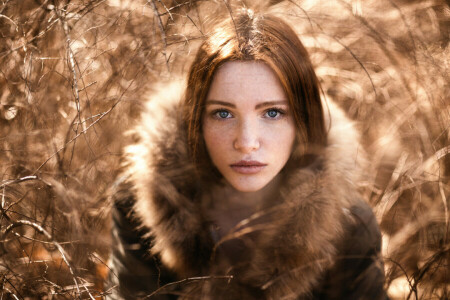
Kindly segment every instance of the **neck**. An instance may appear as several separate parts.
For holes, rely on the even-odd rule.
[[[282,174],[279,174],[262,189],[254,192],[242,192],[235,189],[229,184],[226,182],[222,185],[217,185],[212,188],[208,196],[209,204],[207,209],[207,213],[212,221],[221,227],[222,234],[225,233],[232,229],[237,223],[249,217],[256,212],[261,210],[277,200],[277,198],[282,180]]]
[[[282,180],[282,174],[279,174],[271,180],[266,186],[259,190],[254,192],[242,192],[235,189],[228,183],[225,184],[227,190],[228,190],[232,200],[238,205],[246,207],[251,207],[255,209],[255,211],[262,208],[267,204],[273,201],[278,193]]]

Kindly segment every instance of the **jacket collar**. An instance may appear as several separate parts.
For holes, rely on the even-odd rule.
[[[353,124],[333,102],[327,100],[324,105],[327,125],[329,129],[327,146],[319,158],[320,166],[314,165],[290,170],[275,205],[260,214],[247,224],[247,229],[256,223],[264,223],[264,227],[256,226],[257,235],[238,234],[239,239],[251,238],[257,246],[252,248],[251,258],[239,276],[240,281],[263,289],[273,300],[289,294],[298,295],[310,292],[325,269],[331,267],[336,251],[336,244],[343,232],[345,212],[358,197],[355,185],[361,178],[361,167],[365,157],[360,149],[359,136]],[[216,271],[206,266],[214,250],[213,241],[200,208],[201,188],[198,184],[193,166],[188,158],[186,134],[180,121],[181,112],[179,108],[180,92],[183,84],[174,83],[161,87],[147,103],[140,122],[131,133],[137,142],[125,149],[125,170],[132,184],[136,198],[134,211],[142,227],[146,229],[153,240],[152,254],[160,255],[162,262],[182,276],[195,276]]]

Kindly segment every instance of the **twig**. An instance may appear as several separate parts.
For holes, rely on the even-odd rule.
[[[95,1],[88,1],[86,6],[81,6],[82,8],[73,14],[80,15],[82,16],[74,21],[74,25],[84,16],[100,5],[107,1],[108,0],[101,0],[94,3],[93,2]]]
[[[25,99],[29,102],[29,99],[32,99],[32,90],[31,92],[29,77],[31,77],[31,76],[33,69],[33,63],[32,65],[33,59],[33,53],[34,52],[30,51],[29,60],[29,66],[28,68],[24,68],[24,72],[26,72],[25,76],[24,77],[24,83],[25,81],[24,90],[25,90],[26,87],[26,91],[24,91]],[[26,56],[27,56],[25,52],[24,65],[25,65]]]
[[[260,289],[265,290],[277,282],[279,282],[285,278],[294,272],[297,272],[305,270],[303,269],[311,268],[315,264],[328,262],[328,260],[323,258],[321,259],[317,259],[292,269],[281,272],[283,273],[278,274],[273,278],[266,282]]]
[[[173,6],[167,9],[165,13],[161,13],[160,16],[163,16],[167,14],[170,14],[170,10],[171,11],[178,8],[182,6],[189,5],[193,4],[192,3],[192,1],[185,1],[187,2],[183,2]],[[197,3],[203,1],[208,1],[206,0],[196,0],[195,3]]]
[[[163,43],[164,47],[163,52],[163,54],[165,58],[167,68],[170,73],[169,62],[169,60],[167,56],[167,40],[166,35],[162,22],[161,17],[154,2],[154,0],[147,0],[147,3],[152,7],[154,14],[157,19],[158,25]]]
[[[78,63],[75,58],[73,51],[70,46],[71,42],[71,38],[70,33],[69,26],[66,19],[56,7],[56,3],[55,2],[54,10],[58,17],[61,21],[66,38],[68,57],[70,65],[69,65],[72,75],[72,89],[74,93],[78,119],[79,123],[78,124],[82,124],[81,119],[81,108],[80,95],[80,90],[78,86],[78,81],[76,69],[77,66],[81,76],[81,71],[79,67]],[[93,153],[86,136],[85,137],[86,143],[91,153]],[[69,165],[71,164],[73,157],[74,153],[72,150],[72,154]],[[75,128],[75,133],[78,133],[78,125],[76,129]],[[84,85],[84,80],[80,77],[83,83]],[[73,150],[75,147],[75,142],[73,145]],[[85,86],[83,89],[87,88]]]
[[[83,91],[89,87],[97,83],[97,81],[96,81],[89,83],[89,84],[84,86],[83,88],[79,90],[80,92]]]
[[[163,286],[157,289],[153,292],[142,299],[147,299],[157,294],[162,291],[162,290],[174,285],[185,283],[185,282],[200,281],[212,279],[226,279],[230,280],[233,279],[233,275],[225,275],[223,276],[211,276],[193,277],[187,278],[177,281],[166,284]]]
[[[170,11],[166,6],[161,0],[158,0],[159,4],[160,2],[164,8],[169,15],[169,18],[173,21],[174,21],[173,17]]]
[[[360,60],[349,47],[342,43],[340,40],[333,36],[331,36],[334,40],[347,50],[351,55],[358,63],[366,74],[370,81],[373,90],[375,95],[375,100],[377,97],[377,93],[376,88],[373,81],[371,76],[366,68]]]
[[[8,185],[19,183],[32,180],[40,180],[37,175],[32,175],[30,176],[26,176],[18,179],[12,180],[7,180],[3,182],[0,186],[1,187],[3,188]]]
[[[113,110],[121,101],[124,94],[128,89],[134,81],[131,81],[127,88],[123,92],[121,96],[106,112],[101,113],[99,118],[92,123],[82,131],[80,132],[73,138],[66,143],[54,153],[37,168],[33,173],[34,176],[48,161],[49,161],[56,155],[61,151],[65,149],[67,146],[73,142],[80,136],[86,132],[93,126],[101,120]]]
[[[408,282],[409,287],[411,292],[414,288],[412,283],[412,279],[409,277],[407,272],[400,263],[391,258],[385,258],[383,259],[388,260],[397,266],[402,271]]]
[[[80,293],[80,291],[77,280],[76,280],[74,272],[67,258],[65,251],[59,243],[55,241],[52,237],[43,227],[38,224],[31,222],[27,220],[17,220],[6,228],[3,234],[4,238],[12,229],[25,225],[32,227],[40,233],[47,237],[58,250],[60,253],[63,260],[68,267],[70,272],[73,277],[74,282],[77,288],[77,292]]]
[[[64,15],[63,17],[60,11],[57,7],[56,3],[54,3],[54,10],[58,18],[61,22],[66,38],[67,49],[68,55],[68,59],[70,64],[69,66],[72,73],[72,89],[74,93],[76,106],[79,121],[81,124],[81,109],[78,84],[77,75],[75,67],[75,56],[71,48],[71,40],[69,26]]]
[[[5,287],[2,288],[9,293],[14,299],[19,300],[20,300],[14,293],[7,288]]]
[[[0,18],[4,18],[6,19],[15,25],[15,29],[17,33],[18,30],[18,26],[17,25],[13,20],[6,16],[2,14],[0,14]]]
[[[15,201],[10,204],[5,208],[6,203],[5,196],[5,192],[6,186],[3,186],[2,193],[2,201],[0,206],[0,210],[2,214],[2,217],[6,217],[4,218],[11,222],[11,218],[8,216],[7,212],[14,206],[18,204],[28,195],[29,191],[28,191],[19,199]]]
[[[326,33],[323,29],[318,23],[314,21],[314,22],[319,29],[325,34],[333,39],[339,44],[347,50],[350,54],[357,62],[361,67],[368,77],[375,95],[375,98],[377,98],[377,93],[373,80],[365,66],[352,50],[346,45],[339,40],[339,39],[332,35]],[[311,28],[313,28],[312,22],[313,22],[309,15],[301,6],[294,2],[293,0],[288,1],[300,9],[307,18],[310,24]]]
[[[84,281],[81,285],[85,290],[88,294],[91,300],[95,300],[95,299],[91,293],[90,292],[88,288],[88,286],[94,286],[94,284],[87,282],[83,278],[79,277],[77,278],[81,281]]]
[[[65,19],[62,15],[59,9],[57,9],[57,4],[54,0],[54,10],[58,18],[61,22],[65,36],[66,36],[67,52],[69,63],[69,68],[72,74],[72,90],[74,94],[77,113],[77,117],[79,121],[79,124],[81,124],[81,113],[79,93],[77,75],[75,68],[75,60],[73,52],[70,45],[71,41],[69,27]],[[75,144],[74,142],[72,150],[72,154],[69,165],[72,161],[74,153]],[[75,130],[75,134],[79,133],[78,132],[78,125]],[[62,164],[60,168],[62,169]]]
[[[411,290],[407,298],[405,299],[409,300],[413,291],[417,291],[417,285],[418,285],[420,281],[430,268],[432,264],[441,259],[446,257],[450,252],[450,245],[446,245],[446,246],[435,253],[428,259],[424,266],[420,269],[418,274],[416,275],[414,279],[413,290]],[[417,297],[417,293],[415,293],[416,295],[416,299],[418,299]],[[445,264],[443,267],[447,267]]]
[[[63,287],[62,287],[51,281],[45,278],[42,278],[43,282],[45,282],[49,284],[55,288],[59,290],[63,290]]]
[[[3,3],[1,4],[3,5],[0,11],[0,14],[3,13],[3,12],[6,7],[6,6],[10,0],[7,0],[3,2],[2,0]]]
[[[186,13],[186,16],[193,24],[202,35],[204,35],[204,33],[202,31],[196,24],[189,15],[189,14]]]
[[[408,157],[408,153],[406,151],[401,153],[396,166],[392,173],[391,177],[386,187],[380,200],[376,205],[376,214],[379,221],[385,213],[390,210],[390,209],[395,203],[397,199],[400,194],[400,190],[394,190],[395,183],[402,174]]]
[[[14,235],[20,238],[23,238],[28,240],[37,242],[48,245],[53,245],[53,243],[37,239],[23,235],[20,234],[16,232],[14,232]],[[60,242],[59,245],[69,244],[73,245],[75,243],[80,242],[76,240],[74,241]],[[9,240],[5,240],[4,242],[8,241]]]
[[[370,35],[376,42],[380,48],[392,64],[396,66],[400,66],[400,63],[389,50],[386,46],[386,41],[385,37],[378,32],[367,20],[367,19],[363,17],[358,15],[354,15],[355,18],[359,20],[361,24],[365,26],[368,30]],[[407,79],[401,71],[398,74],[400,78],[403,85],[410,96],[411,100],[415,100],[417,98],[412,91]],[[352,10],[350,6],[344,1],[340,0],[339,2],[342,6],[346,6],[348,10]],[[392,40],[392,38],[386,34],[389,40]]]
[[[239,48],[241,48],[241,39],[239,37],[236,24],[234,19],[231,7],[228,0],[223,0],[224,3],[228,11],[235,29],[236,37],[238,41]]]
[[[99,294],[101,295],[109,295],[112,291],[118,287],[118,285],[113,285],[113,286],[104,291]]]
[[[18,294],[22,297],[23,300],[22,294],[21,296],[20,292],[14,285],[6,276],[7,275],[3,276],[3,279],[10,284],[17,293]],[[19,299],[11,290],[7,288],[3,285],[2,288],[11,294],[17,299]],[[3,294],[2,295],[3,297]]]
[[[83,125],[85,123],[89,120],[91,120],[97,117],[102,116],[102,113],[98,114],[92,116],[88,118],[85,118],[82,122]],[[77,122],[72,123],[78,125],[79,123]]]
[[[443,189],[443,184],[441,180],[439,182],[439,189],[442,200],[444,206],[445,212],[445,222],[447,230],[448,230],[449,218],[447,202],[447,197],[446,199],[445,193]],[[440,160],[440,159],[449,154],[450,154],[450,145],[439,150],[434,154],[436,161]]]
[[[59,18],[57,18],[51,22],[46,28],[30,39],[26,41],[22,44],[21,45],[14,48],[0,53],[0,58],[2,58],[7,55],[11,54],[11,53],[16,51],[24,47],[38,38],[42,37],[44,34],[48,32],[55,23],[59,21]]]

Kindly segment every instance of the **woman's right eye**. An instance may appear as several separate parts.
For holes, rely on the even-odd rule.
[[[224,119],[231,118],[231,113],[229,111],[225,110],[215,110],[217,111],[213,111],[213,113],[212,113],[215,118],[220,119]]]

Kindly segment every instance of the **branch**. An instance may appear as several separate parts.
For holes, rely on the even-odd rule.
[[[326,35],[332,38],[333,39],[345,49],[357,62],[361,67],[366,74],[372,86],[375,96],[376,99],[377,97],[377,93],[376,88],[372,79],[368,71],[362,62],[350,48],[339,40],[339,39],[332,35],[325,33],[324,29],[322,28],[318,22],[312,20],[307,12],[301,6],[294,2],[294,1],[290,0],[289,2],[296,6],[296,7],[300,9],[307,18],[310,24],[311,28],[313,28],[313,23],[312,25],[313,21],[319,29]]]
[[[74,93],[76,106],[79,121],[81,124],[81,110],[78,84],[77,75],[75,67],[75,56],[71,48],[70,43],[71,45],[70,29],[65,17],[57,7],[56,3],[54,3],[54,10],[58,18],[61,22],[66,38],[67,49],[68,55],[68,59],[70,64],[69,66],[72,73],[72,89]]]
[[[73,279],[77,289],[77,292],[80,293],[80,289],[73,270],[67,258],[67,255],[65,251],[61,245],[53,239],[51,235],[41,226],[38,224],[31,222],[27,220],[18,220],[9,225],[5,230],[4,234],[3,232],[3,237],[1,242],[3,243],[4,238],[12,229],[25,225],[32,227],[37,231],[47,237],[58,250],[60,253],[63,260],[68,267],[70,272],[73,277]]]
[[[121,102],[123,94],[126,92],[133,82],[132,80],[127,88],[122,94],[118,101],[112,105],[110,109],[109,109],[105,112],[101,113],[99,118],[92,123],[82,131],[76,135],[76,136],[66,143],[54,153],[45,161],[34,171],[32,175],[35,176],[36,173],[49,161],[60,152],[66,148],[67,146],[73,142],[80,136],[86,132],[92,127],[105,117],[107,115]]]
[[[40,180],[37,175],[33,175],[29,176],[26,176],[18,179],[12,180],[6,180],[0,184],[0,188],[3,188],[8,185],[19,183],[27,181],[36,180]]]
[[[58,21],[59,21],[59,18],[57,18],[51,22],[46,28],[30,39],[26,41],[21,45],[14,48],[0,53],[0,58],[2,58],[22,48],[27,46],[28,44],[41,37],[50,30],[53,25]]]
[[[186,283],[184,282],[200,281],[212,279],[226,279],[230,280],[233,279],[233,275],[226,275],[222,276],[209,276],[195,277],[187,278],[177,281],[166,284],[163,286],[157,289],[153,292],[142,299],[147,299],[157,294],[168,287],[179,284]]]
[[[161,17],[158,11],[155,3],[154,0],[147,0],[147,3],[150,4],[151,8],[152,8],[156,18],[157,18],[158,25],[161,35],[162,40],[164,45],[163,54],[165,58],[167,68],[170,73],[169,62],[170,56],[168,59],[167,54],[167,42],[166,35],[162,22]]]
[[[15,29],[17,33],[18,30],[18,26],[17,25],[13,20],[6,16],[2,14],[0,14],[0,18],[4,18],[6,19],[15,25]]]

